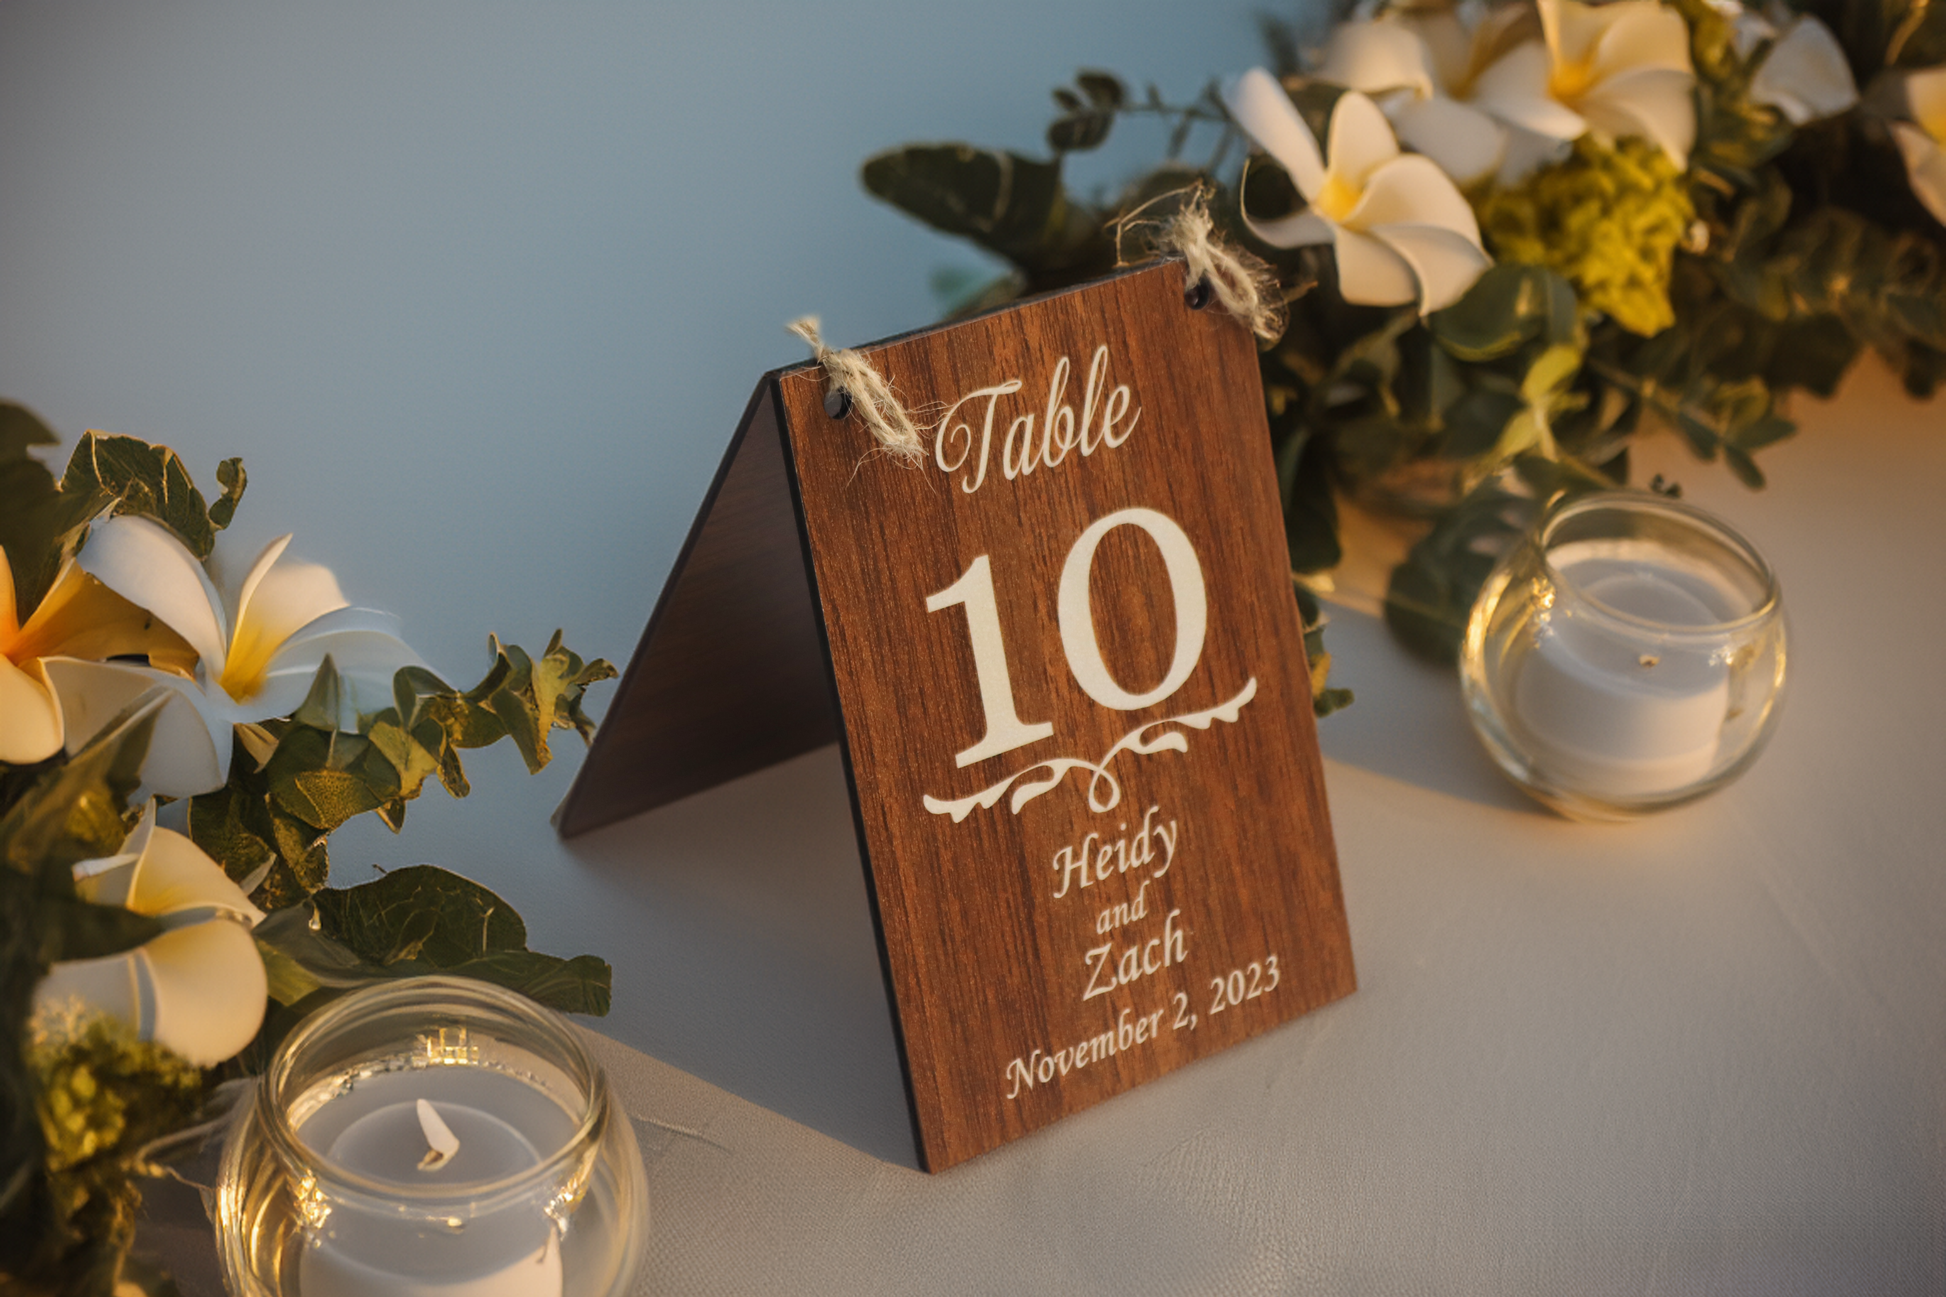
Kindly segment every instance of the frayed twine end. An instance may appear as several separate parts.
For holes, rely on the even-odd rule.
[[[1189,284],[1206,281],[1223,309],[1246,325],[1254,335],[1266,342],[1275,342],[1283,333],[1288,313],[1275,272],[1260,258],[1218,236],[1209,209],[1209,189],[1201,185],[1161,195],[1115,221],[1118,264],[1129,264],[1120,244],[1125,233],[1137,232],[1145,255],[1179,255],[1184,261]],[[1141,213],[1155,204],[1174,198],[1183,198],[1180,208],[1165,219],[1137,220]]]
[[[829,348],[820,336],[818,317],[807,316],[791,322],[787,328],[811,346],[816,362],[824,368],[829,392],[845,394],[881,449],[908,463],[916,463],[925,456],[922,434],[884,377],[857,350]]]

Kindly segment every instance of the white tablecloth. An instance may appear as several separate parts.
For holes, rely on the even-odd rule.
[[[603,1048],[642,1133],[658,1204],[651,1291],[1394,1293],[1435,1292],[1739,1293],[1938,1292],[1946,1281],[1946,729],[1935,647],[1946,632],[1946,429],[1941,408],[1912,406],[1873,368],[1835,406],[1800,405],[1805,432],[1767,460],[1775,485],[1753,496],[1664,443],[1648,457],[1752,535],[1781,571],[1793,623],[1790,698],[1773,746],[1745,780],[1710,801],[1625,828],[1570,825],[1525,801],[1476,748],[1449,675],[1406,658],[1373,620],[1339,613],[1331,646],[1360,702],[1322,728],[1361,990],[1349,1000],[935,1179],[892,1165],[613,1043]],[[740,1015],[747,1060],[722,1081],[875,1151],[897,1136],[889,1046],[870,1031],[870,935],[854,923],[850,950],[817,935],[860,898],[842,860],[843,814],[832,811],[794,882],[773,862],[692,892],[730,976],[749,952],[769,966],[771,1014]],[[655,859],[786,799],[841,791],[836,756],[828,751],[615,830],[601,853]]]
[[[529,780],[508,752],[476,757],[471,802],[424,798],[398,839],[365,825],[334,840],[337,881],[358,881],[369,863],[443,862],[497,887],[525,913],[537,948],[611,958],[617,1003],[596,1041],[641,1136],[656,1214],[645,1293],[1939,1292],[1946,1287],[1946,714],[1938,647],[1946,640],[1946,408],[1913,406],[1869,366],[1835,406],[1802,403],[1803,434],[1763,456],[1775,485],[1755,495],[1665,443],[1643,457],[1749,532],[1780,570],[1793,620],[1790,698],[1772,749],[1744,780],[1713,800],[1628,828],[1576,827],[1525,803],[1474,746],[1449,675],[1406,658],[1372,620],[1340,613],[1330,643],[1358,705],[1322,726],[1360,989],[1348,1000],[936,1178],[909,1169],[897,1068],[835,754],[826,750],[565,846],[545,823],[580,754]],[[856,192],[857,158],[901,139],[960,135],[1034,148],[1046,86],[1085,60],[1156,79],[1177,98],[1253,57],[1249,14],[1179,4],[783,7],[121,6],[70,1],[0,9],[0,393],[32,404],[70,436],[96,425],[172,443],[207,481],[218,457],[242,452],[253,474],[236,531],[252,542],[295,529],[298,553],[334,564],[353,598],[406,613],[409,638],[453,677],[478,670],[488,629],[536,646],[557,623],[583,651],[627,657],[755,374],[796,354],[777,324],[817,307],[843,343],[929,319],[928,269],[974,262]],[[208,1287],[192,1229],[162,1223],[192,1293]],[[1139,138],[1081,170],[1106,180],[1150,150]]]

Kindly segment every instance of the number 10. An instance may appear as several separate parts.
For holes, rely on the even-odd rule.
[[[1067,553],[1057,590],[1058,627],[1069,669],[1086,694],[1103,707],[1128,712],[1152,705],[1172,696],[1195,670],[1204,644],[1207,619],[1207,596],[1201,565],[1190,538],[1171,518],[1149,508],[1127,508],[1100,518],[1086,528]],[[1130,693],[1112,678],[1101,654],[1090,602],[1090,581],[1096,549],[1107,533],[1123,525],[1139,527],[1154,541],[1162,555],[1174,602],[1176,639],[1170,667],[1158,686],[1141,694]],[[982,553],[956,582],[925,599],[928,612],[964,605],[986,730],[981,740],[956,754],[956,765],[961,768],[1053,735],[1051,722],[1024,723],[1017,713],[999,621],[989,558]]]

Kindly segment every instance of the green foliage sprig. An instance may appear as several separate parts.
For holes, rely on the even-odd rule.
[[[1329,251],[1269,247],[1249,233],[1241,209],[1268,220],[1302,203],[1279,169],[1247,166],[1214,85],[1187,106],[1171,107],[1153,87],[1139,99],[1114,75],[1088,70],[1057,91],[1046,159],[965,144],[906,145],[866,160],[862,182],[874,197],[1005,260],[1007,272],[982,287],[955,286],[955,314],[1081,283],[1114,267],[1113,229],[1120,216],[1194,184],[1212,191],[1219,231],[1274,266],[1291,307],[1286,336],[1261,350],[1261,369],[1293,571],[1316,574],[1341,561],[1337,501],[1348,498],[1428,516],[1434,528],[1393,577],[1388,621],[1413,648],[1447,659],[1492,557],[1554,493],[1627,481],[1629,442],[1647,427],[1672,427],[1701,461],[1721,460],[1743,484],[1763,485],[1758,453],[1795,431],[1783,403],[1795,389],[1826,396],[1865,349],[1878,351],[1919,398],[1946,382],[1946,231],[1915,200],[1881,114],[1868,104],[1799,127],[1752,92],[1771,42],[1740,40],[1730,18],[1706,0],[1669,0],[1689,28],[1697,138],[1685,171],[1639,140],[1579,141],[1568,159],[1511,186],[1481,185],[1470,193],[1496,264],[1456,304],[1421,319],[1416,310],[1349,305],[1340,295]],[[1946,64],[1946,7],[1920,0],[1810,0],[1797,6],[1835,31],[1860,88],[1893,71]],[[1161,119],[1169,132],[1158,162],[1111,198],[1088,201],[1068,188],[1066,165],[1136,117]],[[1301,73],[1297,30],[1272,20],[1265,27],[1270,62],[1318,139],[1340,90]],[[1200,126],[1217,132],[1207,160],[1185,161],[1185,144]],[[1320,676],[1314,701],[1321,714],[1335,704]]]

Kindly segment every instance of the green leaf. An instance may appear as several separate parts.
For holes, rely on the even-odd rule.
[[[253,798],[251,792],[234,781],[212,792],[191,798],[188,810],[189,835],[196,845],[218,863],[232,880],[241,884],[276,862],[277,856],[266,837],[272,832],[261,795]]]
[[[363,733],[339,731],[343,686],[329,657],[322,663],[303,704],[287,719],[267,722],[260,728],[273,745],[262,762],[240,743],[225,788],[191,799],[190,835],[238,881],[262,879],[253,899],[268,911],[295,905],[323,887],[329,874],[327,835],[355,816],[375,811],[395,832],[403,822],[406,803],[420,795],[427,778],[435,773],[454,797],[469,793],[459,750],[513,737],[530,769],[542,768],[551,757],[547,736],[554,728],[571,728],[588,738],[595,724],[582,707],[587,687],[616,674],[605,660],[586,661],[565,647],[558,631],[539,659],[490,639],[495,661],[479,685],[464,695],[422,667],[402,668],[393,678],[393,706],[359,718]]]
[[[589,955],[563,959],[526,950],[526,930],[518,915],[491,890],[441,868],[425,865],[394,871],[355,888],[321,890],[314,899],[318,928],[288,920],[267,935],[291,965],[279,971],[291,990],[301,990],[306,978],[326,987],[350,977],[418,974],[435,971],[479,978],[518,991],[559,1010],[600,1016],[609,1010],[611,974],[608,964]],[[360,962],[349,966],[333,947]]]
[[[58,444],[58,436],[40,417],[24,406],[12,402],[0,401],[0,463],[25,457],[30,448]]]
[[[40,959],[45,965],[64,960],[86,959],[118,954],[139,946],[164,932],[159,920],[121,907],[94,904],[69,896],[43,895],[38,902],[36,923],[40,930]]]
[[[433,741],[429,744],[413,734],[409,734],[392,719],[396,712],[383,713],[367,732],[367,737],[394,769],[398,785],[397,796],[409,799],[417,796],[425,779],[440,772],[439,743],[444,737],[436,724],[427,721],[424,737]]]
[[[1045,135],[1050,149],[1057,153],[1089,151],[1098,147],[1107,139],[1114,122],[1114,113],[1086,108],[1059,116],[1048,128]]]
[[[341,714],[342,683],[332,659],[328,653],[322,660],[305,699],[293,713],[291,719],[300,725],[327,733],[336,732]]]
[[[558,1011],[599,1017],[608,1014],[611,1004],[612,968],[604,961],[589,954],[567,959],[524,950],[497,952],[441,971],[486,981],[517,992]]]
[[[77,446],[57,486],[51,473],[26,453],[28,447],[52,443],[53,433],[24,407],[0,403],[0,544],[5,546],[14,578],[17,609],[23,618],[41,601],[66,557],[80,541],[89,522],[106,511],[150,517],[173,530],[200,559],[208,557],[216,528],[228,524],[244,485],[240,461],[227,461],[217,472],[226,489],[213,516],[176,453],[132,437],[86,433]]]
[[[962,144],[908,146],[879,154],[866,161],[861,174],[867,191],[945,233],[967,239],[1016,263],[1031,276],[1102,271],[1113,266],[1113,248],[1103,234],[1100,216],[1069,198],[1062,183],[1060,162],[1041,162],[1014,153],[979,149]]]
[[[358,815],[377,809],[384,799],[374,795],[367,781],[349,771],[332,769],[297,772],[279,798],[287,810],[306,822],[329,831]]]
[[[1510,421],[1525,408],[1520,396],[1509,391],[1480,387],[1468,391],[1445,412],[1446,439],[1444,447],[1449,455],[1467,459],[1493,451]]]
[[[558,629],[538,662],[515,645],[502,646],[495,636],[488,639],[497,660],[487,679],[464,696],[468,702],[484,702],[515,743],[531,773],[539,771],[552,758],[547,735],[552,728],[574,728],[586,740],[591,738],[595,723],[581,708],[586,686],[615,676],[614,667],[602,659],[586,662],[564,646]]]
[[[1336,566],[1343,558],[1337,535],[1337,507],[1333,494],[1327,442],[1304,431],[1288,437],[1277,450],[1276,461],[1285,520],[1287,548],[1292,571],[1302,573],[1318,572]]]
[[[1533,341],[1553,346],[1573,343],[1578,329],[1578,305],[1572,285],[1555,272],[1540,266],[1503,263],[1487,270],[1459,301],[1427,317],[1434,338],[1448,353],[1463,361],[1479,363],[1505,356]]]
[[[1746,486],[1752,489],[1761,489],[1765,484],[1764,476],[1748,453],[1737,446],[1725,443],[1721,448],[1725,462],[1737,478]]]
[[[1331,664],[1331,656],[1324,646],[1323,631],[1327,621],[1316,595],[1301,582],[1293,579],[1293,590],[1299,607],[1307,662],[1309,667],[1314,716],[1321,719],[1352,704],[1354,700],[1353,690],[1328,685]]]
[[[226,529],[233,520],[236,506],[247,487],[247,476],[240,458],[232,457],[221,462],[216,472],[218,483],[223,488],[221,497],[209,507],[208,514],[212,527],[218,530]]]
[[[314,898],[323,930],[363,959],[382,966],[404,959],[421,959],[443,969],[496,951],[525,949],[525,926],[512,908],[487,888],[437,867],[422,865],[392,871],[373,881],[346,890],[325,888]]]
[[[30,453],[33,448],[55,444],[58,437],[40,418],[22,405],[0,401],[0,547],[4,548],[12,573],[18,618],[24,622],[43,596],[55,574],[62,555],[62,541],[70,523],[63,512],[54,474]]]
[[[162,699],[145,700],[108,726],[64,764],[48,767],[0,820],[0,865],[39,880],[42,890],[52,895],[72,895],[72,866],[79,861],[113,855],[127,835],[126,804],[140,782],[140,770]]]
[[[1105,71],[1084,69],[1077,74],[1076,84],[1092,103],[1101,108],[1111,110],[1119,109],[1125,104],[1127,97],[1125,85],[1118,77]]]
[[[329,874],[328,833],[273,805],[269,809],[273,845],[279,858],[257,895],[257,903],[267,909],[280,908],[305,898],[324,886]]]
[[[1403,644],[1420,655],[1442,663],[1455,663],[1473,601],[1501,552],[1523,532],[1537,511],[1534,501],[1512,494],[1489,478],[1437,521],[1431,532],[1412,547],[1405,562],[1394,569],[1388,585],[1384,611],[1387,624]]]
[[[61,483],[62,496],[78,504],[86,500],[85,513],[90,517],[111,506],[116,513],[149,517],[173,530],[198,559],[207,559],[214,542],[214,532],[207,505],[179,457],[172,450],[132,437],[91,432],[84,434],[68,464]]]

